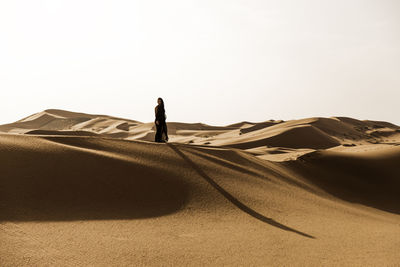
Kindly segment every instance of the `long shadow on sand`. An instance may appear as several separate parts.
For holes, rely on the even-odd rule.
[[[289,227],[278,222],[271,218],[266,217],[263,215],[252,209],[241,202],[236,198],[219,185],[210,177],[198,166],[189,158],[174,145],[170,143],[166,144],[177,154],[188,164],[203,178],[217,190],[227,199],[237,207],[248,214],[257,219],[268,224],[279,228],[283,230],[290,231],[303,236],[314,239],[315,237],[305,233]]]

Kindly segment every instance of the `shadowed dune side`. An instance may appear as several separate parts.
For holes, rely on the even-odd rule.
[[[97,136],[98,134],[92,132],[82,131],[65,131],[47,130],[34,130],[26,132],[23,134],[34,135],[57,135],[76,136]]]
[[[300,125],[295,127],[279,129],[270,132],[264,131],[268,129],[265,129],[253,131],[253,135],[244,135],[234,138],[221,141],[215,143],[223,146],[244,149],[248,149],[263,146],[275,146],[293,148],[305,148],[320,149],[329,148],[340,144],[337,140],[331,137],[317,128],[309,125]]]
[[[307,182],[311,182],[332,195],[347,201],[353,202],[394,213],[400,214],[400,146],[383,145],[384,148],[358,152],[336,151],[316,151],[302,156],[296,161],[281,163],[294,171]]]
[[[165,215],[181,209],[188,199],[188,184],[167,172],[161,172],[156,168],[149,166],[144,162],[139,164],[122,157],[76,149],[58,145],[37,137],[5,135],[0,135],[0,159],[2,163],[0,167],[0,220],[16,221],[45,220],[117,219],[151,217]]]

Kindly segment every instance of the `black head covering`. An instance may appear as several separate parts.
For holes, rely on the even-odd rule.
[[[166,118],[165,113],[164,102],[162,98],[157,98],[161,100],[161,104],[158,104],[157,112],[156,116],[156,120],[165,121]]]
[[[160,112],[165,113],[164,101],[163,100],[160,96],[158,99],[161,100],[161,104],[158,105],[159,107]]]

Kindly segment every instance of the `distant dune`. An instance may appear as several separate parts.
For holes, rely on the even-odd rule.
[[[0,125],[0,266],[68,266],[179,265],[340,266],[396,266],[400,261],[399,247],[400,241],[400,127],[387,122],[358,120],[345,117],[323,118],[319,117],[288,121],[242,122],[225,126],[212,126],[200,123],[167,122],[171,142],[166,144],[154,143],[154,123],[147,123],[104,115],[95,115],[50,109],[32,115],[13,123]]]

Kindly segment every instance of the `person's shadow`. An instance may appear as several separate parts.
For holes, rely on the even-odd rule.
[[[198,166],[189,158],[174,145],[170,143],[166,144],[176,153],[187,163],[203,178],[217,190],[227,199],[237,207],[248,214],[257,219],[268,224],[279,228],[283,230],[290,231],[306,237],[315,239],[315,237],[282,224],[278,222],[271,218],[266,217],[263,215],[252,209],[241,202],[236,198],[219,185],[210,177]]]

